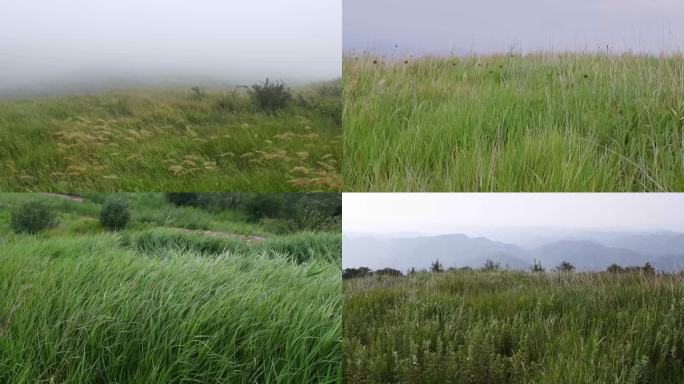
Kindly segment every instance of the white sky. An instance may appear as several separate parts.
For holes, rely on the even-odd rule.
[[[582,229],[650,229],[684,231],[684,194],[634,193],[611,194],[605,193],[588,193],[584,194],[564,193],[553,194],[547,193],[534,194],[530,193],[344,193],[343,198],[343,232],[387,233],[408,232],[419,232],[427,234],[453,233],[464,229],[502,227],[524,228],[529,227],[547,227]]]
[[[0,0],[0,88],[56,79],[60,77],[96,72],[132,73],[153,76],[176,74],[187,76],[211,76],[235,82],[249,82],[269,76],[273,78],[320,80],[341,76],[341,0],[192,0]]]
[[[358,50],[369,49],[386,53],[394,52],[397,43],[399,52],[426,53],[447,53],[454,49],[456,53],[487,53],[505,51],[512,47],[524,51],[551,50],[592,50],[609,45],[613,51],[635,50],[655,53],[684,49],[684,0],[431,0],[344,0],[344,50]]]

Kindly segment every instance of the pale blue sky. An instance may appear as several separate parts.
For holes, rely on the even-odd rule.
[[[344,49],[358,51],[366,49],[383,53],[450,53],[486,53],[506,51],[512,48],[522,52],[544,50],[588,50],[605,49],[607,44],[615,51],[629,50],[655,53],[684,49],[684,1],[674,0],[458,0],[345,0],[343,13]]]

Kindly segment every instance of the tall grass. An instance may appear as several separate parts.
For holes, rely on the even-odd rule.
[[[177,249],[164,258],[147,256],[136,249],[121,247],[115,234],[44,238],[26,236],[0,245],[0,364],[0,382],[15,383],[55,382],[92,383],[160,383],[183,382],[220,383],[332,383],[341,380],[341,305],[339,265],[313,258],[301,263],[293,263],[287,258],[261,252],[217,254],[210,258],[192,249]]]
[[[203,90],[199,98],[189,91],[157,89],[152,90],[136,90],[41,98],[0,100],[0,166],[3,172],[0,182],[0,191],[82,192],[87,191],[215,191],[220,190],[276,192],[287,191],[337,190],[341,188],[340,166],[342,151],[339,111],[322,109],[316,104],[293,102],[290,106],[276,114],[256,111],[245,94]],[[340,99],[318,95],[315,100],[339,105]]]
[[[627,54],[534,54],[523,56],[514,54],[493,56],[400,58],[346,55],[344,59],[344,135],[345,161],[343,169],[346,190],[366,191],[675,191],[684,189],[684,58],[680,55],[658,57]]]
[[[680,276],[667,276],[560,273],[544,274],[513,272],[450,271],[442,273],[420,273],[402,277],[379,277],[352,279],[344,282],[343,323],[343,369],[345,382],[358,383],[676,383],[684,381],[684,282]]]
[[[161,230],[157,229],[131,233],[123,235],[120,240],[121,245],[147,254],[164,255],[178,251],[199,253],[205,255],[218,255],[239,253],[250,254],[259,254],[265,256],[282,257],[297,263],[302,263],[314,260],[325,261],[341,265],[341,235],[333,233],[301,233],[285,236],[281,236],[262,240],[248,241],[238,238],[214,237],[200,234],[186,233],[170,230]]]

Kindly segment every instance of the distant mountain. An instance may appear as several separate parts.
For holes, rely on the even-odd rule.
[[[641,265],[648,261],[647,257],[639,253],[632,250],[608,247],[602,245],[591,241],[556,241],[542,246],[530,251],[530,255],[541,262],[542,266],[548,269],[555,267],[564,261],[569,262],[574,265],[577,271],[591,271],[604,270],[613,263],[625,266],[628,265]]]
[[[660,232],[662,233],[642,234],[634,234],[622,236],[607,241],[602,244],[614,247],[629,249],[647,255],[684,255],[684,234],[672,232]]]
[[[668,271],[677,271],[684,270],[684,234],[670,232],[642,233],[625,232],[587,234],[588,239],[579,239],[574,235],[572,239],[552,241],[532,249],[525,249],[513,244],[491,240],[484,237],[471,237],[461,234],[454,234],[435,236],[415,236],[403,238],[364,236],[343,236],[343,267],[366,266],[373,269],[388,267],[399,269],[404,271],[412,267],[419,269],[428,268],[433,261],[439,259],[444,268],[466,266],[478,269],[488,259],[500,263],[503,268],[518,269],[529,269],[534,260],[539,261],[546,270],[551,270],[564,261],[574,264],[577,271],[600,271],[615,263],[622,266],[638,266],[649,262],[657,269]]]
[[[375,269],[389,266],[402,270],[406,270],[412,267],[420,268],[427,268],[438,258],[445,268],[468,266],[478,268],[489,258],[509,267],[519,269],[527,268],[529,264],[520,258],[525,256],[525,251],[518,246],[494,241],[482,237],[471,238],[461,234],[395,239],[380,239],[369,237],[352,238],[343,236],[343,263],[344,267],[353,266],[365,266]]]

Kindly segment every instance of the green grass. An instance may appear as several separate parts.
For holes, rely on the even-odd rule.
[[[246,216],[240,212],[232,211],[211,212],[195,207],[177,207],[167,201],[162,193],[125,193],[121,194],[93,193],[80,194],[85,199],[80,202],[45,194],[31,193],[1,193],[0,198],[0,235],[13,236],[9,224],[11,211],[23,203],[35,200],[41,201],[57,213],[57,225],[45,232],[43,236],[91,233],[99,233],[105,231],[100,225],[99,220],[101,205],[108,197],[121,196],[128,204],[131,215],[131,223],[127,226],[134,231],[163,227],[224,232],[238,235],[268,237],[272,235],[263,224],[249,222]]]
[[[152,257],[118,245],[117,234],[44,238],[26,237],[0,245],[0,368],[0,382],[15,383],[55,382],[88,383],[159,383],[182,382],[220,383],[339,383],[341,372],[341,305],[339,265],[323,260],[312,260],[298,264],[290,262],[288,258],[254,252],[228,253],[211,257],[189,251],[170,252],[164,258]]]
[[[355,383],[614,383],[681,383],[684,377],[684,281],[681,276],[658,277],[638,274],[614,275],[602,273],[559,273],[539,274],[516,272],[449,271],[444,273],[420,273],[404,277],[376,277],[346,280],[343,284],[343,371],[346,382]]]
[[[523,56],[517,55],[402,58],[345,55],[343,107],[345,160],[342,171],[347,191],[684,191],[684,57],[677,55],[665,57],[599,54],[534,54]]]
[[[264,192],[338,190],[342,187],[339,166],[342,157],[341,128],[339,120],[339,98],[317,94],[317,86],[297,91],[305,97],[292,101],[290,106],[274,115],[254,111],[246,95],[205,90],[200,99],[189,91],[161,89],[122,91],[77,95],[0,100],[0,167],[3,171],[0,180],[0,191],[80,192],[91,191],[257,191]]]
[[[0,383],[337,383],[341,382],[341,236],[339,232],[299,232],[280,235],[266,231],[262,224],[249,222],[241,212],[205,210],[193,207],[175,207],[160,193],[130,193],[118,195],[127,201],[133,220],[123,231],[111,232],[102,228],[97,219],[102,203],[112,196],[104,193],[85,193],[81,202],[47,194],[5,193],[0,194],[0,375]],[[40,200],[56,214],[58,224],[36,235],[14,234],[10,227],[10,212],[24,202]],[[208,227],[211,231],[193,230],[187,227]]]

